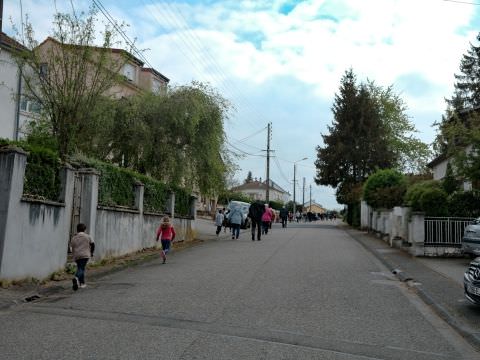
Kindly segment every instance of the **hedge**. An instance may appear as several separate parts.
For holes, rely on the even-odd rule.
[[[27,152],[27,162],[25,172],[23,193],[28,196],[41,199],[55,201],[59,201],[61,185],[60,172],[62,165],[57,154],[50,149],[38,146],[31,145],[21,141],[11,141],[4,139],[0,139],[0,147],[12,146],[16,146]]]
[[[403,199],[406,189],[406,183],[405,178],[402,174],[395,170],[389,169],[377,170],[374,174],[369,176],[363,188],[364,198],[367,203],[374,208],[387,208],[389,209],[403,204]]]
[[[78,154],[75,158],[77,166],[83,166],[95,168],[101,173],[99,184],[99,204],[106,206],[120,206],[133,207],[135,199],[134,187],[138,181],[144,184],[144,210],[148,212],[161,213],[167,212],[167,202],[171,191],[174,190],[176,199],[175,208],[175,213],[181,216],[186,216],[190,214],[190,208],[192,199],[189,191],[185,189],[177,187],[171,187],[157,180],[130,170],[96,160],[87,158]]]

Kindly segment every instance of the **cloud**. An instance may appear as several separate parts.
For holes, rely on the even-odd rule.
[[[274,121],[274,134],[279,150],[291,142],[299,146],[289,146],[283,155],[288,161],[304,157],[315,158],[314,148],[331,120],[330,107],[344,71],[352,66],[360,81],[370,79],[383,86],[393,85],[405,101],[412,120],[420,131],[420,138],[430,143],[434,137],[433,122],[439,120],[445,107],[444,98],[450,96],[453,90],[454,74],[458,69],[461,58],[477,35],[476,25],[480,18],[478,7],[436,0],[308,0],[304,1],[282,0],[217,1],[209,0],[187,1],[122,1],[104,0],[103,4],[113,16],[130,24],[127,35],[138,40],[137,44],[154,67],[178,84],[187,83],[194,79],[209,82],[234,103],[238,110],[227,126],[233,137],[247,136],[252,129],[264,127],[268,121]],[[51,0],[23,0],[24,10],[30,14],[38,35],[45,36],[51,27]],[[18,2],[6,0],[4,14],[19,18]],[[264,161],[241,162],[243,167],[255,164],[258,173],[265,172]],[[90,1],[84,0],[74,2],[80,8],[87,9]],[[264,148],[264,142],[253,138],[251,145]],[[60,7],[68,8],[68,2],[57,2]],[[313,178],[314,171],[310,168],[308,178]]]

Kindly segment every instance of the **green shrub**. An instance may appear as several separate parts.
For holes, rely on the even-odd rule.
[[[29,196],[58,202],[61,188],[60,171],[62,166],[57,153],[47,148],[32,145],[22,141],[17,142],[0,139],[0,147],[11,145],[21,148],[27,152],[27,163],[25,171],[23,193]]]
[[[170,192],[169,187],[165,184],[150,178],[143,176],[138,179],[144,184],[144,210],[146,211],[158,213],[165,213],[167,210],[167,203],[169,198]]]
[[[473,218],[480,217],[480,192],[475,190],[471,191],[459,191],[455,192],[448,197],[448,212],[449,216],[460,217],[469,217]]]
[[[235,201],[252,202],[252,199],[246,195],[242,193],[240,193],[229,191],[225,191],[219,195],[218,202],[219,204],[223,204],[225,205],[229,203],[231,201]]]
[[[406,189],[406,182],[404,176],[396,170],[388,169],[380,170],[369,176],[364,186],[363,193],[363,197],[368,204],[374,208],[392,208],[396,206],[402,205],[404,196]]]
[[[441,182],[434,180],[423,181],[414,183],[413,185],[409,186],[405,194],[404,198],[404,202],[407,206],[411,207],[413,211],[423,211],[422,207],[420,203],[420,199],[424,191],[431,189],[435,189],[442,190]]]
[[[279,210],[284,206],[282,202],[278,201],[271,200],[270,199],[269,204],[271,207],[272,208],[276,210]],[[247,201],[250,202],[251,202],[251,200]]]
[[[444,190],[436,188],[426,188],[422,193],[419,200],[420,206],[422,211],[428,216],[448,216],[447,196],[448,196]]]
[[[177,187],[173,189],[175,193],[175,215],[184,216],[189,216],[191,215],[191,211],[192,199],[191,192],[181,188]]]

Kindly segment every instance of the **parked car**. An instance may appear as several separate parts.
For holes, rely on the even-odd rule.
[[[462,250],[464,254],[468,254],[472,256],[480,256],[480,218],[477,218],[472,224],[468,225],[465,229],[464,234],[462,238]]]
[[[248,212],[250,205],[250,203],[239,201],[230,201],[228,205],[227,206],[227,211],[232,209],[235,207],[240,207],[243,214],[243,218],[241,226],[242,230],[250,227],[250,220],[248,217]],[[227,219],[227,226],[229,225]]]
[[[475,304],[480,305],[480,257],[478,257],[471,262],[469,267],[464,275],[464,285],[465,297],[471,302]]]

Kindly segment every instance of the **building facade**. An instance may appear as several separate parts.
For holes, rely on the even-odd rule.
[[[260,179],[245,183],[239,186],[232,188],[231,191],[241,193],[249,197],[253,201],[258,200],[265,201],[266,197],[267,186],[267,182]],[[289,202],[290,194],[273,181],[270,179],[269,194],[269,199],[273,201],[277,201],[283,203]]]

